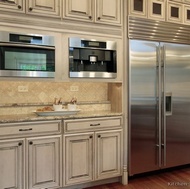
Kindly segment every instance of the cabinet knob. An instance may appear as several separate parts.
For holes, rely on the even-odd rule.
[[[31,141],[28,143],[31,145],[34,143]]]
[[[23,7],[20,5],[18,5],[18,9],[21,9]]]
[[[92,19],[92,16],[89,16],[89,19]]]
[[[22,144],[22,142],[20,142],[19,141],[18,146],[21,146]]]
[[[89,138],[91,138],[89,139],[93,138],[92,134]]]
[[[101,135],[98,135],[98,138],[101,138]]]
[[[102,17],[98,17],[98,20],[102,19],[100,18]]]
[[[32,11],[34,9],[31,7],[30,6],[29,11]]]

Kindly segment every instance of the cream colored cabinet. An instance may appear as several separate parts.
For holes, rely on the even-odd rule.
[[[29,138],[26,143],[28,148],[27,152],[28,164],[27,162],[28,168],[28,188],[31,189],[52,188],[57,188],[61,186],[60,179],[60,170],[61,164],[60,166],[61,148],[61,136],[49,136],[47,137]]]
[[[64,13],[63,17],[66,19],[69,19],[83,21],[91,22],[108,24],[115,25],[121,25],[122,5],[122,1],[120,0],[65,0],[63,13]]]
[[[190,24],[190,5],[184,5],[184,23],[186,24]]]
[[[25,180],[24,173],[24,140],[22,139],[17,139],[15,140],[1,140],[0,143],[0,188],[3,189],[24,189],[24,178]]]
[[[131,15],[143,17],[147,17],[147,0],[130,0],[128,1],[129,3],[129,7],[128,5],[129,9],[129,14]]]
[[[140,17],[144,18],[148,18],[156,20],[165,20],[165,14],[166,0],[129,0],[129,14],[131,15]]]
[[[42,16],[53,17],[57,17],[61,18],[61,11],[62,1],[60,0],[2,0],[4,1],[0,1],[0,10],[5,11],[19,13],[25,13],[31,15]]]
[[[121,117],[111,117],[107,118],[105,117],[103,118],[84,119],[66,120],[64,122],[64,139],[63,141],[65,148],[63,146],[65,157],[64,166],[65,168],[63,173],[65,181],[64,183],[66,186],[76,184],[115,177],[122,175],[122,137],[122,121]]]
[[[0,11],[5,11],[16,12],[25,13],[25,0],[1,0],[0,3]]]
[[[116,177],[121,175],[121,130],[115,130],[113,131],[109,131],[90,133],[82,133],[74,135],[65,135],[65,142],[66,148],[65,154],[66,158],[65,159],[65,185],[77,184],[90,181]],[[92,176],[95,175],[95,177]]]
[[[60,188],[62,185],[62,167],[61,169],[62,161],[62,140],[61,131],[62,121],[60,120],[54,121],[43,121],[15,123],[10,123],[0,124],[0,188],[5,189],[28,189],[55,188]]]
[[[69,185],[74,184],[85,182],[89,182],[93,180],[93,133],[83,133],[79,135],[71,135],[65,136],[65,172],[65,185]]]
[[[27,0],[26,3],[26,13],[29,14],[40,16],[57,17],[61,17],[61,1],[59,0]]]
[[[183,11],[183,4],[169,1],[168,4],[167,8],[168,7],[167,13],[168,11],[167,20],[167,21],[181,23],[183,23],[183,14],[185,14],[181,11]]]
[[[95,135],[95,158],[96,156],[95,163],[95,178],[96,180],[114,177],[121,175],[121,130],[112,130],[114,131],[96,132]]]

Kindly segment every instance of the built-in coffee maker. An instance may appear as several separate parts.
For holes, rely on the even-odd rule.
[[[117,66],[116,47],[116,42],[112,41],[98,41],[93,39],[89,40],[84,39],[80,38],[72,37],[73,38],[69,38],[69,76],[72,77],[93,78],[116,78],[117,76]]]

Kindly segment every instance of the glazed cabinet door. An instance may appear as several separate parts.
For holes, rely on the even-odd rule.
[[[88,21],[92,22],[94,17],[94,13],[92,9],[93,3],[93,1],[91,0],[64,0],[64,8],[63,13],[64,13],[63,17],[66,18],[77,20]]]
[[[165,11],[166,4],[166,0],[149,0],[148,3],[148,18],[156,20],[161,20],[165,21],[165,17],[166,17],[165,13],[166,9]]]
[[[91,181],[93,180],[93,159],[92,161],[93,155],[93,133],[86,133],[84,134],[77,134],[69,135],[65,136],[65,167],[65,173],[64,171],[65,179],[65,185],[68,185],[80,183]]]
[[[147,1],[150,1],[148,0],[130,0],[128,1],[129,3],[129,14],[132,15],[142,17],[147,17]]]
[[[55,17],[61,17],[61,0],[26,0],[27,4],[26,5],[26,13],[29,14],[40,16]]]
[[[61,170],[61,147],[61,136],[53,136],[49,137],[45,137],[31,138],[27,139],[27,153],[28,161],[27,166],[28,164],[27,170],[28,174],[27,179],[28,177],[28,189],[32,189],[51,188],[57,188],[61,187],[61,174],[60,176]]]
[[[24,140],[16,139],[18,140],[4,140],[0,141],[0,188],[3,189],[24,189],[24,144]]]
[[[179,23],[183,23],[183,12],[182,14],[183,5],[181,3],[177,3],[169,1],[168,4],[167,9],[168,7],[167,14],[168,14],[167,17],[167,21]]]
[[[121,2],[123,1],[119,0],[96,0],[96,17],[95,21],[101,23],[109,24],[114,24],[121,25],[121,17],[122,13]]]
[[[121,140],[122,142],[121,134],[121,130],[111,130],[113,131],[97,132],[96,131],[95,138],[95,153],[96,157],[95,172],[95,179],[102,179],[114,177],[121,175],[121,168],[122,164],[121,159],[122,158],[121,151]]]
[[[17,12],[24,13],[25,11],[25,0],[0,0],[0,11],[4,11]]]
[[[186,24],[190,24],[190,5],[186,5],[188,4],[184,5],[184,23]]]

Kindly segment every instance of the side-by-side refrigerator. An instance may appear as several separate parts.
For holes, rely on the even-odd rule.
[[[190,45],[156,42],[130,39],[129,44],[129,58],[130,62],[129,71],[129,130],[129,175],[147,172],[176,166],[185,165],[190,163]]]

